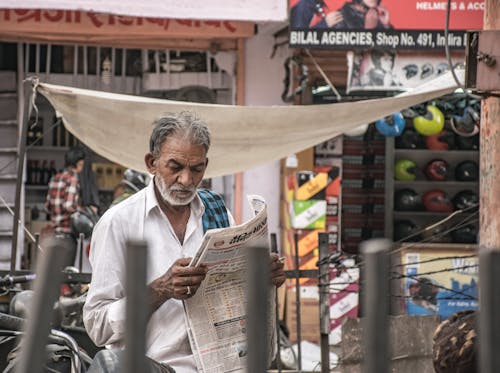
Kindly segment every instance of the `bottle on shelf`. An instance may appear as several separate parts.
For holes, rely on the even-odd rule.
[[[43,160],[42,163],[42,165],[40,169],[40,184],[43,185],[47,185],[49,181],[49,171],[48,162],[47,160]]]
[[[26,183],[28,184],[32,184],[32,177],[33,165],[33,161],[31,160],[27,160],[27,166]]]
[[[35,137],[35,133],[33,128],[32,127],[28,127],[26,142],[26,145],[31,145],[34,141]]]
[[[55,160],[51,160],[50,162],[49,173],[48,181],[49,183],[51,179],[57,172],[57,170],[55,166]]]
[[[33,160],[33,164],[31,176],[31,184],[34,185],[39,185],[40,181],[40,174],[39,161],[37,160]]]
[[[42,122],[40,121],[38,121],[35,127],[34,140],[35,145],[38,146],[42,146],[43,134],[43,129]]]

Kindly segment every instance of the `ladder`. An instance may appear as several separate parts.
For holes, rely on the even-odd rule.
[[[0,71],[0,198],[0,270],[10,270],[11,249],[13,234],[13,217],[11,213],[14,209],[16,190],[17,164],[19,129],[17,121],[18,103],[17,84],[15,71]]]

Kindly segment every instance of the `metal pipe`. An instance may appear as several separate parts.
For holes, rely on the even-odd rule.
[[[320,335],[321,357],[321,373],[328,373],[330,370],[330,349],[329,345],[330,323],[329,283],[330,280],[329,275],[329,264],[328,260],[329,254],[329,246],[328,233],[318,233],[319,257],[319,262],[320,262],[318,274],[319,297],[320,313]]]
[[[78,65],[78,45],[74,45],[73,58],[73,86],[76,87],[77,87],[77,83]]]
[[[301,316],[300,293],[300,265],[298,235],[297,233],[294,233],[295,259],[295,282],[296,298],[295,302],[296,306],[296,323],[297,345],[297,357],[298,361],[297,363],[298,371],[301,372],[302,370],[302,363],[301,359],[302,355],[301,346]]]
[[[498,316],[500,313],[500,296],[498,292],[500,284],[500,251],[485,248],[480,250],[479,257],[479,279],[480,295],[479,300],[480,304],[479,321],[479,364],[481,373],[492,373],[500,371],[500,333],[500,319]]]
[[[111,48],[111,79],[110,83],[111,91],[114,92],[115,88],[115,72],[116,54],[116,50],[115,48]]]
[[[281,361],[281,352],[280,329],[280,324],[279,305],[278,290],[276,287],[275,292],[275,302],[276,324],[276,332],[277,346],[276,363],[278,371],[280,373],[282,372]],[[271,252],[280,255],[277,243],[277,238],[276,233],[270,234],[271,244]]]
[[[85,237],[83,233],[80,233],[79,236],[78,249],[79,247],[79,266],[78,268],[80,273],[82,272],[83,260],[84,251],[84,247]]]
[[[53,306],[59,295],[59,286],[63,278],[62,268],[67,261],[73,244],[69,238],[52,238],[47,243],[45,252],[37,266],[37,278],[35,282],[34,295],[28,316],[25,333],[20,344],[21,349],[16,373],[38,373],[44,371],[46,345],[50,329],[50,325],[53,315]]]
[[[101,78],[101,48],[102,47],[98,46],[96,52],[96,88],[97,86],[100,90],[101,88],[102,83]]]
[[[88,88],[88,48],[85,44],[82,48],[83,50],[83,66],[84,84],[85,88]]]
[[[30,48],[30,44],[26,42],[25,46],[25,50],[26,50],[25,54],[24,65],[24,78],[25,78],[29,71]],[[22,69],[23,68],[19,69],[19,64],[23,61],[18,59],[18,71],[22,73]],[[23,80],[18,79],[18,82]],[[18,52],[18,58],[19,56],[19,50]]]
[[[40,47],[41,47],[39,43],[36,44],[35,53],[35,74],[38,76],[40,72]]]
[[[40,240],[40,234],[36,232],[35,237],[34,245],[34,249],[32,252],[31,262],[30,267],[31,270],[35,270],[36,268]]]
[[[48,82],[49,80],[50,75],[51,71],[51,55],[52,45],[47,43],[46,65],[46,74],[45,81]]]
[[[18,88],[22,90],[18,94],[18,98],[20,102],[18,105],[18,120],[21,126],[20,131],[18,145],[18,154],[17,173],[15,197],[13,233],[12,241],[10,270],[14,271],[16,267],[19,227],[21,204],[21,194],[23,190],[23,181],[26,150],[26,139],[29,119],[32,107],[32,97],[34,89],[33,83],[31,80],[27,80],[23,85],[19,85]],[[18,61],[22,61],[22,49],[18,45]],[[18,69],[22,68],[22,64],[18,62]],[[21,115],[20,107],[24,107]],[[20,76],[22,76],[22,72],[21,70]]]
[[[122,92],[126,92],[126,60],[127,50],[128,49],[124,48],[122,50],[121,73],[121,90]]]
[[[127,241],[126,246],[127,253],[126,260],[126,311],[125,334],[125,348],[124,373],[149,372],[149,366],[146,361],[145,350],[146,343],[145,332],[147,324],[149,312],[147,305],[150,303],[148,297],[148,291],[146,282],[147,270],[147,243],[144,241]]]
[[[247,275],[248,279],[247,324],[247,346],[248,350],[247,361],[247,373],[260,373],[265,372],[267,368],[268,346],[268,332],[267,328],[270,315],[269,312],[269,285],[270,277],[269,254],[268,247],[262,246],[255,246],[246,251],[248,266]]]
[[[373,239],[361,243],[360,248],[365,263],[364,270],[365,273],[364,278],[366,286],[363,298],[364,309],[367,311],[363,320],[364,338],[364,357],[363,372],[368,373],[385,373],[389,372],[389,363],[388,340],[389,336],[388,307],[389,282],[388,277],[389,262],[388,253],[391,246],[391,241],[387,239]]]

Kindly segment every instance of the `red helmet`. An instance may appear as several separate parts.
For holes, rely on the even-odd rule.
[[[424,207],[426,211],[435,212],[453,212],[454,208],[453,204],[446,193],[442,190],[434,189],[436,190],[431,190],[427,192],[423,195],[422,200]]]
[[[424,170],[425,175],[429,180],[436,181],[442,181],[446,180],[449,168],[449,167],[446,161],[439,159],[434,159],[429,162],[426,166]]]
[[[445,129],[439,133],[435,135],[427,136],[425,138],[426,147],[431,150],[449,150],[455,148],[455,134],[451,131]]]

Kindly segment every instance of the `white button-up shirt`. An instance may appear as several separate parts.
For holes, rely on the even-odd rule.
[[[167,217],[161,210],[155,195],[153,181],[148,186],[107,211],[101,218],[94,229],[91,242],[90,261],[92,268],[92,279],[83,312],[84,321],[88,334],[97,345],[123,349],[125,312],[125,247],[127,239],[145,239],[148,243],[148,266],[147,283],[151,282],[165,273],[177,259],[184,257],[193,257],[203,238],[202,216],[205,207],[197,195],[191,204],[191,214],[187,224],[184,242],[180,243]],[[178,372],[196,372],[196,366],[188,339],[184,309],[181,300],[169,299],[152,314],[148,323],[146,349],[148,356],[154,360],[169,364]],[[228,212],[230,224],[234,226],[234,220]]]

